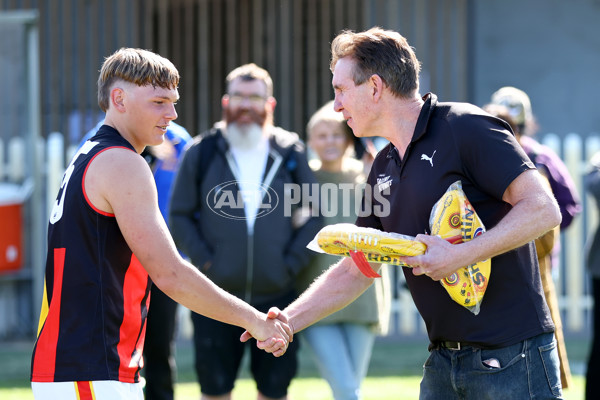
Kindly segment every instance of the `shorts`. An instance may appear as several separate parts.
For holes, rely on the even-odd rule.
[[[192,312],[192,319],[194,327],[195,361],[196,371],[202,394],[213,396],[220,396],[232,391],[246,347],[250,349],[250,369],[253,377],[256,382],[258,391],[267,397],[278,398],[286,396],[289,385],[297,371],[297,351],[299,347],[298,337],[290,344],[285,354],[279,358],[256,347],[256,341],[252,339],[245,343],[240,342],[240,337],[244,329],[207,318]],[[295,299],[295,294],[291,293],[282,298],[263,306],[255,306],[259,311],[266,312],[272,306],[276,306],[282,309]]]
[[[32,382],[33,395],[35,400],[54,400],[58,399],[65,400],[144,400],[143,388],[141,383],[127,383],[116,381],[84,381],[80,382]]]

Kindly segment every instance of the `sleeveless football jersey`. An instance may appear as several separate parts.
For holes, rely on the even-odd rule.
[[[39,382],[115,380],[131,383],[138,382],[140,370],[143,364],[142,355],[151,282],[146,272],[128,246],[122,235],[114,215],[96,209],[88,200],[83,184],[87,169],[95,156],[110,148],[125,148],[134,151],[133,147],[113,128],[103,125],[95,136],[83,144],[67,168],[55,203],[51,212],[48,231],[48,249],[43,301],[37,339],[32,356],[31,381]]]

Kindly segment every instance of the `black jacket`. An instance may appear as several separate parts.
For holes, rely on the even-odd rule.
[[[322,220],[317,216],[312,217],[299,227],[293,228],[291,215],[303,203],[298,200],[301,193],[300,187],[290,187],[290,183],[303,184],[313,184],[317,182],[307,162],[304,145],[296,134],[273,127],[269,142],[269,154],[263,178],[264,197],[256,218],[253,233],[248,228],[237,182],[231,167],[233,160],[227,141],[219,130],[215,129],[197,137],[184,155],[173,188],[169,213],[169,225],[176,244],[204,274],[220,287],[234,295],[254,305],[267,303],[293,290],[294,280],[313,255],[306,247],[321,228]]]

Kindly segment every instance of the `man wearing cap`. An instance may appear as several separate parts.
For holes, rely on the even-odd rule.
[[[581,203],[578,192],[566,166],[556,153],[550,148],[537,142],[533,137],[538,127],[532,112],[531,103],[528,95],[523,91],[515,87],[505,86],[493,93],[490,105],[502,106],[509,113],[508,121],[512,128],[519,143],[540,172],[546,177],[559,206],[563,218],[559,229],[566,229],[572,222],[574,217],[581,212]],[[571,384],[571,376],[563,332],[558,299],[553,279],[553,272],[560,249],[559,231],[558,226],[553,236],[544,235],[549,239],[544,241],[544,236],[535,241],[544,292],[555,326],[555,330],[561,367],[561,379],[563,388],[568,388]]]
[[[505,86],[496,91],[491,98],[491,103],[506,106],[517,128],[515,132],[520,144],[539,170],[548,178],[552,191],[558,203],[562,217],[560,228],[564,230],[572,223],[574,217],[582,211],[580,196],[566,166],[557,154],[549,147],[541,144],[533,138],[538,128],[537,123],[533,114],[529,97],[524,91],[510,86]]]

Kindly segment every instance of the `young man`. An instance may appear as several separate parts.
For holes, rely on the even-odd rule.
[[[342,32],[332,43],[332,67],[336,110],[341,112],[357,137],[381,135],[391,143],[380,151],[372,167],[368,182],[376,190],[387,188],[382,193],[391,206],[390,213],[378,216],[374,211],[383,205],[375,196],[368,208],[372,214],[357,219],[357,225],[414,236],[428,247],[423,255],[403,258],[410,267],[403,270],[415,303],[427,326],[431,353],[425,364],[420,399],[452,399],[467,398],[490,399],[554,399],[562,396],[553,323],[543,293],[533,240],[560,223],[560,213],[556,202],[542,183],[540,176],[515,139],[506,123],[467,103],[440,103],[434,94],[429,93],[422,97],[418,94],[419,62],[405,38],[395,32],[374,28],[362,33]],[[326,272],[296,301],[286,308],[280,318],[288,321],[297,332],[350,302],[373,282],[361,274],[350,258],[345,258]],[[438,237],[428,235],[430,210],[450,185],[457,180],[461,181],[467,197],[488,230],[473,240],[453,245]],[[475,315],[451,299],[439,281],[463,267],[492,257],[491,274],[479,314]]]
[[[99,107],[106,113],[105,125],[76,154],[65,172],[60,190],[50,216],[45,286],[38,336],[32,356],[31,380],[35,399],[144,399],[139,379],[151,282],[181,304],[199,313],[250,329],[263,339],[273,338],[270,351],[286,348],[290,338],[287,326],[266,321],[266,316],[217,287],[193,266],[182,259],[174,245],[158,206],[156,188],[151,170],[140,154],[146,145],[161,145],[170,122],[178,117],[174,106],[178,98],[179,73],[170,61],[148,51],[136,49],[121,49],[104,61],[98,82]]]
[[[177,322],[177,312],[178,304],[155,285],[151,289],[152,306],[148,311],[143,357],[145,366],[141,372],[145,380],[144,391],[145,400],[173,400],[177,369],[175,355],[175,337]],[[157,146],[147,146],[141,155],[146,160],[152,171],[157,189],[158,203],[161,214],[168,223],[167,213],[171,190],[179,162],[188,144],[192,139],[187,130],[182,126],[171,121],[165,134],[163,143]],[[103,118],[89,131],[85,134],[80,143],[79,147],[83,146],[86,142],[94,136],[105,122]]]

